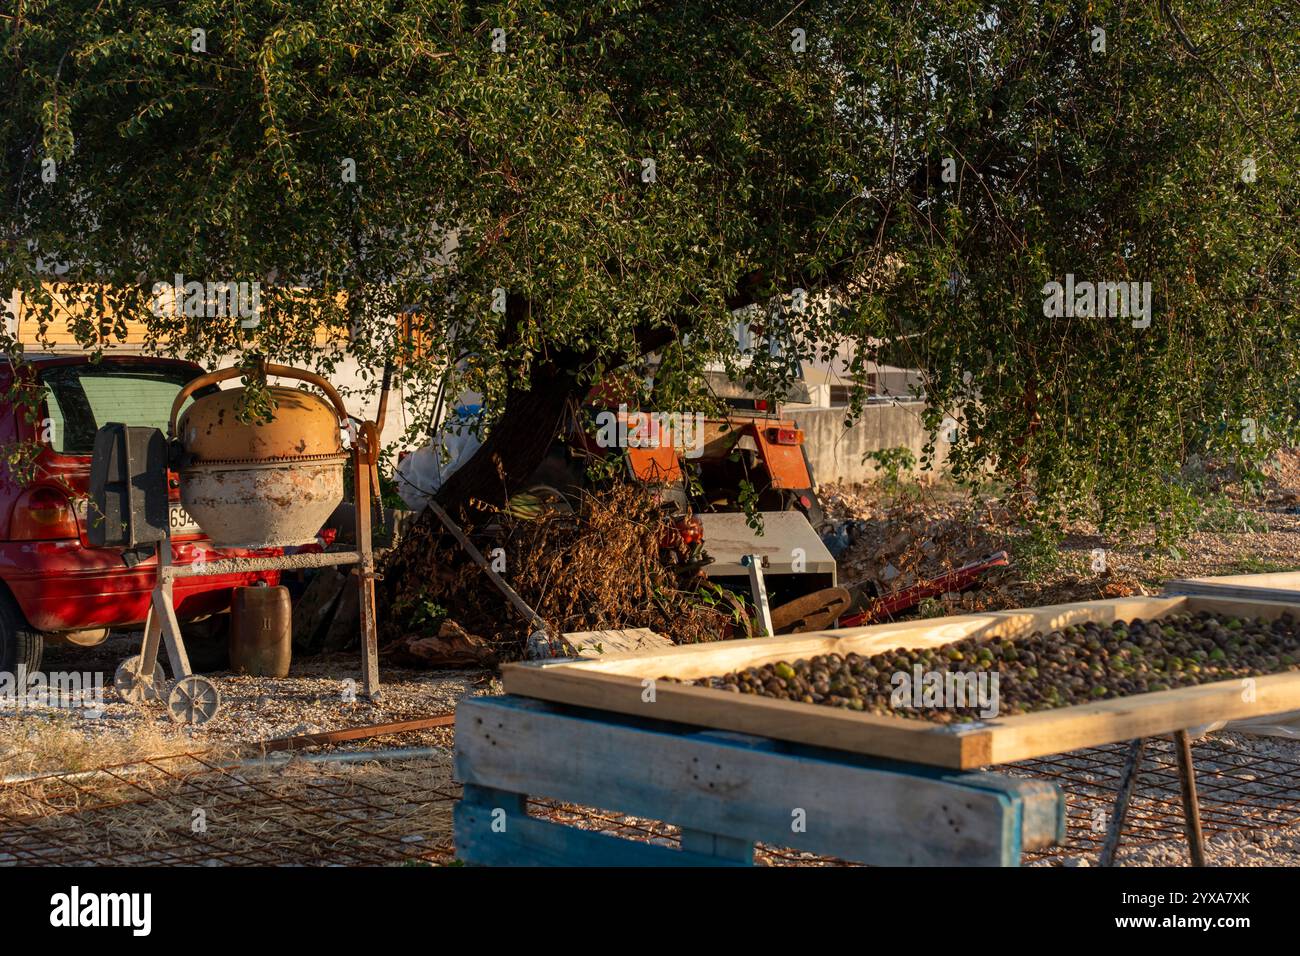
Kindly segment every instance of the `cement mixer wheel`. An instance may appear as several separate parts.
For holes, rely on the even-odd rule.
[[[212,719],[220,709],[221,703],[219,691],[214,683],[206,677],[194,675],[178,680],[167,698],[167,707],[169,715],[174,722],[200,726]]]
[[[161,698],[167,681],[161,663],[155,662],[152,680],[143,677],[141,670],[141,656],[137,655],[122,661],[115,672],[114,686],[121,698],[130,704],[137,705]]]

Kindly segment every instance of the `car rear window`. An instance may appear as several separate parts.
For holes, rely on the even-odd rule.
[[[40,377],[49,394],[47,406],[52,432],[51,446],[57,453],[87,455],[93,452],[95,432],[103,425],[112,422],[166,429],[173,401],[184,384],[193,378],[195,373],[186,368],[114,365],[67,365],[45,370]]]

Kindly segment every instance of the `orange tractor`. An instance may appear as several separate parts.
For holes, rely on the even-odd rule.
[[[817,533],[824,520],[804,442],[804,434],[795,420],[780,415],[762,399],[728,398],[726,413],[717,417],[691,416],[629,409],[624,405],[595,412],[595,425],[583,424],[575,414],[524,489],[533,496],[567,499],[591,484],[589,464],[618,457],[628,476],[654,488],[674,514],[673,528],[661,543],[661,557],[681,574],[701,573],[728,590],[747,596],[753,593],[755,575],[763,577],[764,599],[777,609],[792,602],[797,619],[826,626],[850,606],[849,594],[836,586],[836,564]],[[757,513],[760,521],[751,523],[748,513]],[[589,399],[589,408],[603,404]],[[761,566],[751,571],[750,560]]]
[[[557,442],[527,484],[549,486],[566,496],[588,485],[587,466],[591,458],[604,459],[612,452],[626,451],[626,466],[632,478],[662,488],[666,499],[694,512],[739,512],[748,505],[760,512],[800,510],[816,529],[824,520],[801,430],[794,420],[778,415],[761,399],[730,399],[727,414],[716,417],[696,416],[688,421],[681,416],[629,409],[623,406],[596,414],[597,430],[581,427],[572,416],[563,441]]]
[[[699,416],[688,422],[660,413],[619,408],[596,413],[597,429],[580,426],[577,414],[569,416],[569,425],[525,487],[567,499],[589,485],[588,464],[626,451],[622,465],[631,477],[657,489],[665,505],[676,511],[673,529],[660,544],[663,560],[685,574],[701,573],[741,597],[755,612],[761,633],[791,633],[886,620],[911,609],[927,597],[971,587],[987,571],[1007,564],[1006,553],[999,553],[897,592],[881,596],[871,582],[841,585],[835,560],[821,537],[828,530],[799,426],[760,399],[732,398],[724,416]],[[756,512],[760,522],[751,522],[749,512]]]

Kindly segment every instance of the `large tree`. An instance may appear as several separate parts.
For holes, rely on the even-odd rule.
[[[493,414],[484,449],[442,489],[445,504],[498,499],[533,470],[569,401],[615,367],[655,364],[654,401],[668,405],[703,401],[705,364],[721,361],[760,389],[777,393],[806,358],[851,341],[861,360],[881,350],[924,370],[930,426],[960,418],[950,459],[960,477],[999,476],[1036,490],[1041,504],[1129,523],[1157,518],[1177,492],[1169,479],[1188,451],[1278,440],[1293,425],[1300,130],[1300,16],[1293,4],[1265,0],[1125,2],[801,2],[765,9],[745,2],[445,2],[441,0],[13,0],[0,22],[0,288],[17,288],[60,321],[43,290],[51,262],[91,306],[111,298],[115,316],[144,321],[163,347],[200,358],[243,349],[291,362],[332,362],[313,337],[326,326],[375,369],[394,354],[414,386],[449,373],[449,390],[481,390]],[[262,282],[262,324],[185,321],[149,310],[149,289],[179,272],[188,278]],[[1151,283],[1151,320],[1045,315],[1043,287],[1074,280]],[[735,351],[732,310],[746,305],[780,350]],[[419,350],[394,330],[393,315],[413,307]],[[79,321],[75,330],[91,342],[96,323]]]

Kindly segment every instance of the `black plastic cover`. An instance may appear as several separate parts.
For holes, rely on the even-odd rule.
[[[162,432],[156,428],[109,423],[98,429],[95,436],[87,517],[87,534],[92,547],[131,547],[167,540],[169,510],[167,481],[167,445]]]

